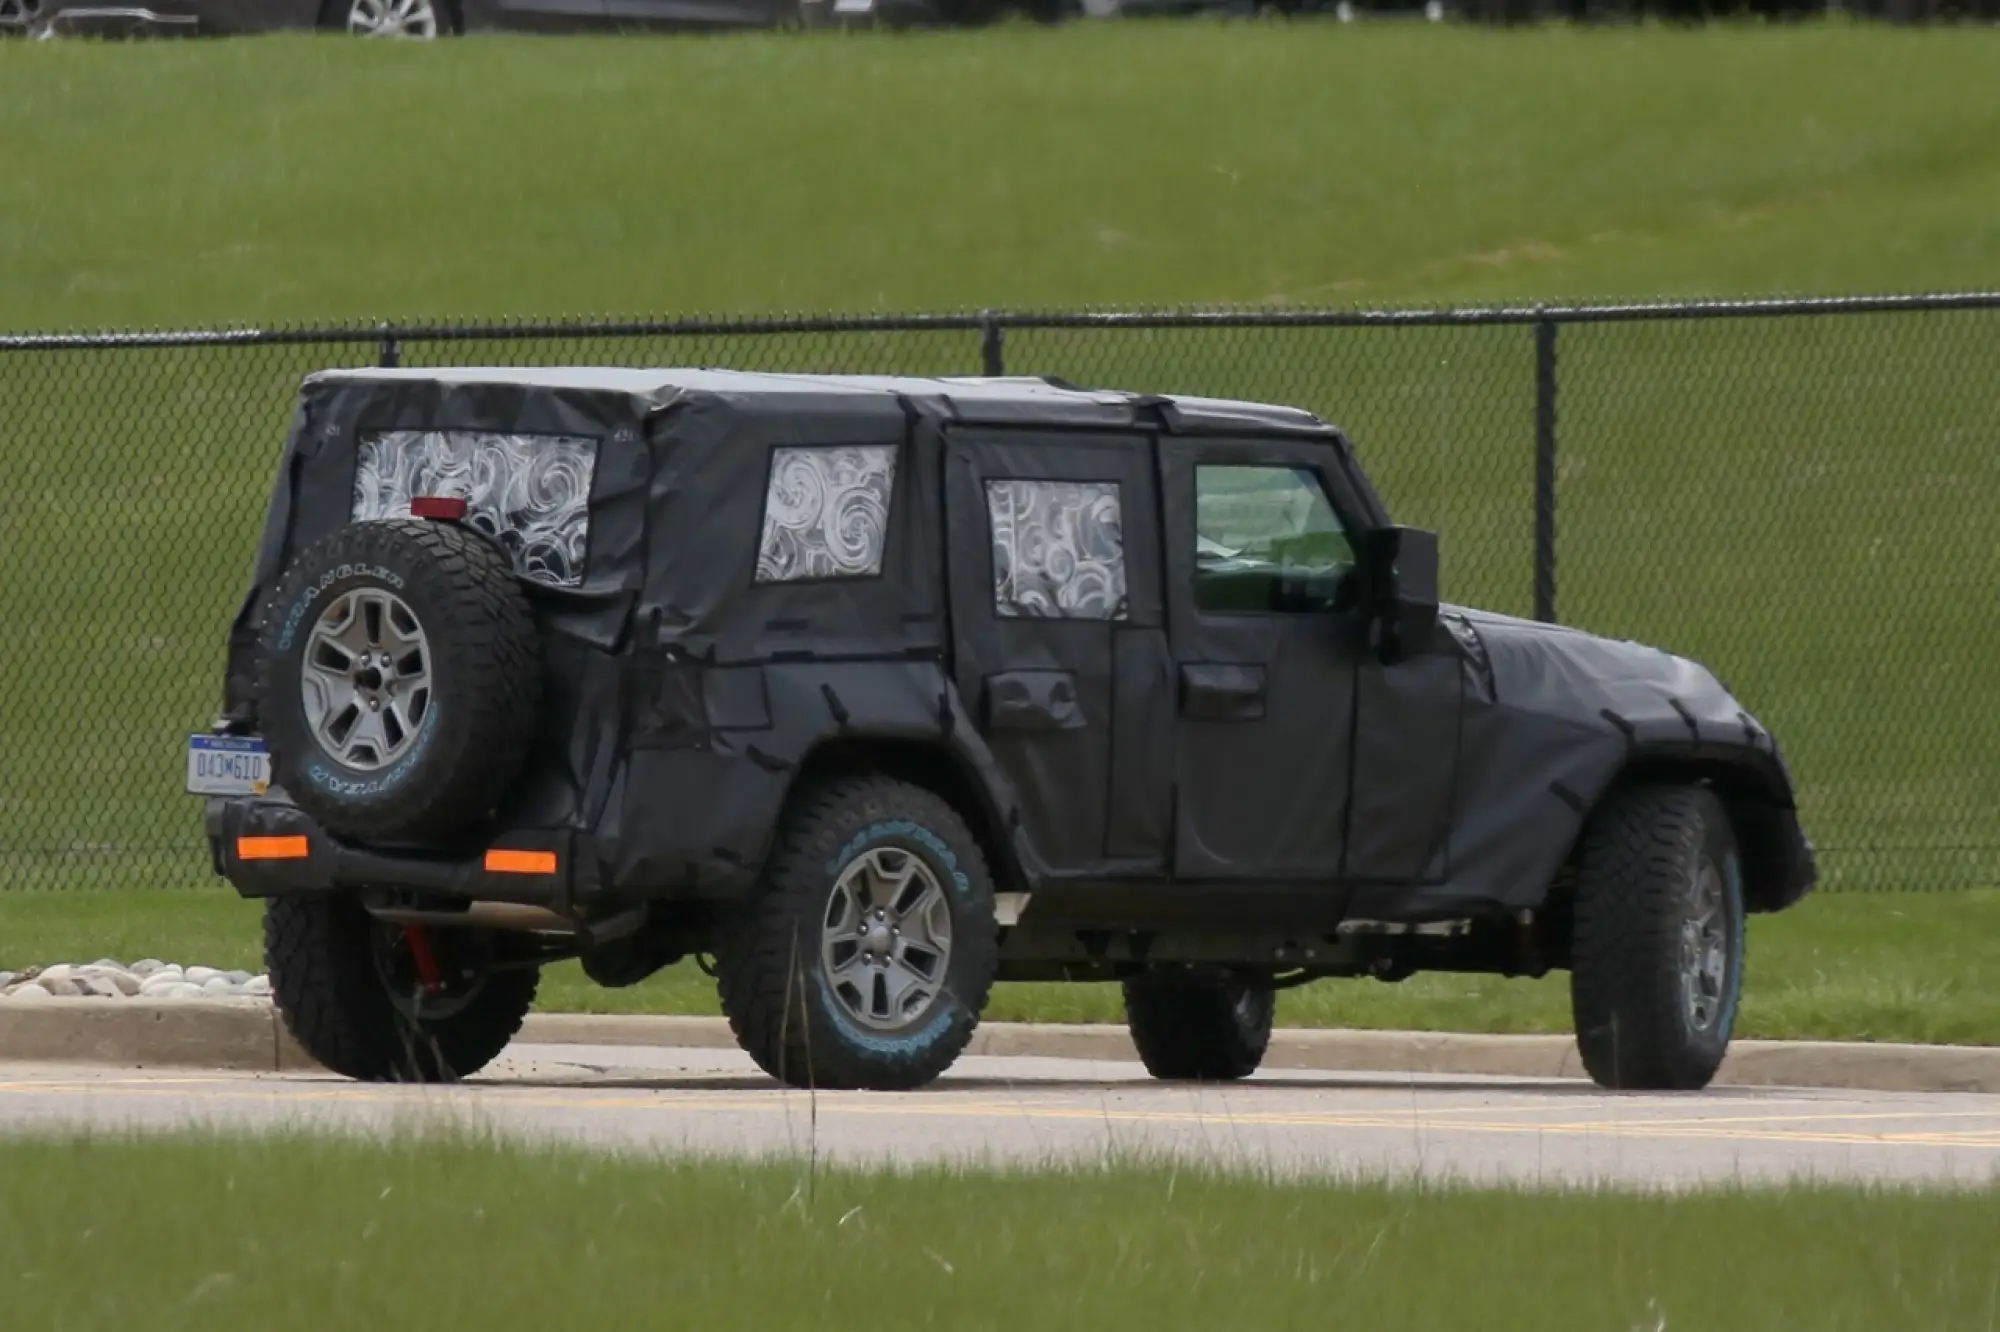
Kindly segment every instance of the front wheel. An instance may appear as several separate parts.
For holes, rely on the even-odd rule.
[[[416,932],[377,921],[349,896],[329,893],[270,899],[265,916],[266,961],[275,1000],[286,1027],[307,1053],[331,1071],[360,1081],[452,1082],[476,1072],[497,1057],[517,1033],[533,1002],[540,975],[536,968],[502,966],[489,933],[463,928]]]
[[[1599,1085],[1614,1089],[1697,1090],[1710,1083],[1728,1050],[1740,996],[1745,943],[1745,911],[1740,858],[1727,813],[1712,791],[1695,787],[1649,787],[1617,793],[1595,812],[1584,834],[1573,909],[1572,1002],[1579,1049],[1586,1070]]]
[[[801,794],[779,831],[779,842],[751,899],[726,923],[717,947],[720,1003],[742,1048],[770,1075],[798,1087],[903,1090],[929,1083],[952,1064],[972,1037],[997,970],[998,936],[991,879],[979,844],[953,806],[926,789],[883,777],[861,775],[821,784]]]

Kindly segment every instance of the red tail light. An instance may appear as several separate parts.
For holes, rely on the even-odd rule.
[[[412,499],[410,506],[411,515],[416,518],[433,520],[456,521],[463,519],[467,511],[467,502],[464,498],[431,496],[420,496]]]

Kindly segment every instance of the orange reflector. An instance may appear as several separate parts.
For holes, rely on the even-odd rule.
[[[490,873],[537,874],[554,874],[557,869],[557,858],[555,852],[494,849],[485,853],[484,868]]]
[[[309,857],[308,839],[304,836],[265,836],[261,837],[239,837],[237,841],[238,859],[245,861],[301,859]]]

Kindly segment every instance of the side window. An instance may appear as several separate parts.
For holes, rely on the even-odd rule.
[[[389,431],[366,436],[360,442],[351,511],[353,521],[408,518],[413,497],[446,496],[467,499],[467,524],[500,541],[523,578],[559,587],[579,586],[584,580],[590,521],[589,502],[596,459],[596,440],[580,437],[452,431]]]
[[[894,445],[786,447],[773,449],[755,576],[756,583],[871,577],[881,574],[898,453]]]
[[[1195,470],[1196,503],[1195,604],[1199,610],[1222,612],[1274,612],[1323,610],[1336,605],[1345,576],[1355,564],[1350,542],[1315,473],[1308,468],[1270,465],[1198,465]]]
[[[1126,620],[1128,613],[1121,488],[1117,483],[1028,480],[988,480],[985,489],[990,525],[996,614],[1006,618],[1054,618],[1111,621]]]

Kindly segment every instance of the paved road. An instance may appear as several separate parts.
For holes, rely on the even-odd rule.
[[[935,1087],[911,1094],[808,1094],[780,1089],[734,1051],[519,1045],[476,1082],[449,1088],[368,1087],[318,1075],[125,1070],[79,1066],[0,1065],[0,1133],[60,1126],[327,1126],[372,1133],[415,1122],[470,1122],[534,1137],[610,1146],[734,1153],[802,1152],[815,1141],[821,1160],[1045,1160],[1137,1151],[1310,1173],[1351,1171],[1549,1184],[1606,1181],[1662,1185],[1811,1176],[1847,1179],[2000,1182],[2000,1096],[1731,1089],[1696,1095],[1610,1095],[1576,1081],[1274,1073],[1221,1089],[1152,1084],[1137,1065],[1042,1059],[968,1058]]]

